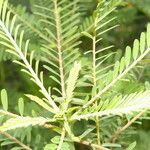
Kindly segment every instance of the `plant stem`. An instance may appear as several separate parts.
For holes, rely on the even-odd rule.
[[[57,150],[61,150],[62,146],[65,136],[66,132],[64,127],[63,127],[61,136],[59,144],[57,148]]]
[[[54,0],[54,7],[55,11],[54,15],[55,13],[56,27],[57,41],[57,46],[58,54],[59,60],[58,58],[59,64],[60,77],[61,87],[62,97],[66,97],[65,88],[64,74],[63,65],[62,51],[61,40],[61,32],[60,17],[59,10],[57,4],[57,0]]]
[[[98,116],[96,116],[96,125],[97,137],[97,142],[99,146],[101,144],[100,139],[100,120]]]
[[[14,137],[7,133],[2,131],[0,131],[0,135],[1,134],[5,136],[9,139],[13,141],[22,147],[27,150],[32,150],[30,147],[24,144],[20,141]]]
[[[19,117],[18,115],[8,112],[9,111],[0,110],[0,114],[9,116],[14,118]]]
[[[146,110],[144,110],[142,111],[132,119],[124,126],[120,129],[118,129],[114,135],[110,138],[109,142],[114,143],[115,143],[115,142],[120,134],[122,134],[123,130],[124,131],[130,126],[139,118],[144,114]]]
[[[96,89],[96,37],[94,34],[93,39],[93,85]],[[97,140],[98,145],[100,145],[100,126],[99,121],[100,123],[99,118],[100,117],[96,116],[96,126]],[[95,104],[97,108],[97,100],[95,103]],[[96,27],[96,23],[95,22],[95,27]],[[94,21],[96,22],[98,21]],[[96,95],[96,92],[95,93]]]
[[[104,147],[96,144],[93,144],[87,141],[83,140],[84,141],[80,140],[75,140],[75,142],[85,145],[89,146],[90,147],[94,148],[98,150],[111,150],[109,149]]]

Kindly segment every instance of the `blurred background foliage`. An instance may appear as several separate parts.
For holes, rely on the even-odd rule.
[[[119,26],[103,35],[104,39],[100,46],[107,45],[114,45],[113,51],[118,53],[111,59],[119,59],[124,52],[126,45],[131,45],[134,39],[139,38],[140,33],[146,30],[146,26],[150,19],[150,0],[124,0],[123,4],[115,11],[113,15],[117,16],[116,22]],[[15,104],[17,105],[17,100],[25,93],[37,93],[36,87],[30,82],[28,78],[24,73],[20,72],[20,68],[16,65],[11,62],[12,57],[4,52],[1,46],[0,55],[0,89],[4,88],[9,91],[9,96],[11,100],[9,106],[12,112],[15,112],[17,108],[14,108]],[[113,90],[119,91],[125,94],[137,91],[145,88],[150,89],[150,61],[148,55],[147,58],[141,62],[143,67],[134,71],[135,76],[131,82],[119,82],[117,86]],[[150,115],[146,114],[141,120],[136,122],[131,128],[134,129],[131,134],[130,130],[125,132],[127,133],[130,132],[130,137],[127,137],[132,141],[137,140],[136,150],[150,150],[150,141],[149,143],[150,135]],[[22,17],[29,22],[35,27],[41,28],[36,20],[33,15],[33,11],[34,7],[31,7],[38,1],[39,5],[42,3],[46,5],[45,0],[9,0],[13,7],[16,12]],[[39,149],[45,144],[44,141],[48,141],[49,139],[45,130],[43,129],[39,135],[36,134],[38,129],[31,130],[31,128],[27,128],[27,129],[23,131],[24,133],[19,132],[18,128],[18,135],[15,136],[19,138],[22,133],[22,140],[26,140],[28,144],[34,140],[35,149]],[[82,14],[81,20],[85,17],[90,16],[96,6],[97,1],[91,0],[81,0],[80,5],[80,11]],[[28,29],[26,29],[26,38],[32,37],[33,43],[30,48],[37,50],[37,57],[39,56],[40,50],[37,36],[32,34],[28,34]],[[90,41],[85,37],[80,39],[85,43],[81,45],[81,47],[83,53],[90,49],[89,44]],[[33,108],[41,113],[39,108],[32,102],[26,104],[26,113]],[[78,131],[79,132],[82,132],[83,130],[86,123],[81,123],[78,125],[76,125],[76,129],[79,126]],[[46,75],[45,77],[46,79],[45,83],[53,84]],[[77,145],[78,149],[84,149],[82,148]],[[105,124],[102,125],[106,128]],[[106,131],[103,132],[107,135]],[[82,131],[79,130],[79,128],[82,129]],[[5,143],[2,144],[5,146]]]

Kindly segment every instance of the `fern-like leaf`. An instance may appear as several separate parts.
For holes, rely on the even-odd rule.
[[[66,93],[67,97],[65,98],[70,99],[73,97],[73,92],[75,88],[76,81],[77,81],[80,69],[81,69],[81,65],[79,63],[75,62],[74,67],[71,69],[68,80],[67,81],[67,86]]]
[[[38,125],[43,125],[50,120],[40,117],[35,118],[29,117],[18,117],[16,118],[12,118],[8,120],[2,125],[0,127],[0,131],[6,131],[18,128],[27,127],[31,125],[33,126]]]
[[[82,107],[84,108],[88,107],[91,104],[97,99],[101,97],[100,96],[108,90],[118,81],[122,78],[136,65],[150,52],[150,46],[149,48],[150,42],[149,43],[150,36],[145,37],[142,33],[140,41],[136,40],[135,40],[133,48],[134,50],[135,51],[131,52],[131,48],[129,46],[126,48],[125,57],[125,61],[123,61],[124,57],[120,62],[116,62],[115,67],[114,65],[114,70],[109,73],[106,77],[107,81],[106,80],[103,82],[106,82],[106,86],[101,90],[85,105]],[[147,29],[147,33],[145,34],[149,35],[150,33],[150,24],[148,24]],[[147,41],[146,43],[142,41]],[[143,47],[145,48],[143,52]],[[142,50],[140,49],[141,47],[142,49]]]
[[[51,40],[50,40],[48,44],[47,45],[47,40],[42,46],[42,51],[50,58],[48,59],[43,59],[47,64],[43,66],[47,69],[47,70],[51,72],[50,78],[56,82],[59,85],[60,89],[52,88],[52,89],[57,91],[64,99],[66,96],[66,81],[68,77],[70,69],[73,63],[79,56],[78,48],[76,48],[80,43],[81,42],[76,40],[79,38],[78,28],[79,20],[78,6],[77,7],[78,0],[73,2],[65,1],[67,0],[62,0],[61,2],[57,0],[53,0],[55,1],[51,1],[51,5],[54,9],[43,7],[45,6],[36,6],[37,11],[34,13],[40,18],[39,20],[44,27],[46,33]],[[44,9],[44,12],[40,11]],[[53,67],[52,69],[50,68]]]
[[[119,96],[114,97],[110,102],[108,99],[108,103],[103,104],[105,103],[102,102],[99,106],[101,108],[103,108],[104,109],[98,112],[91,113],[83,115],[75,116],[72,117],[73,121],[75,118],[75,120],[86,119],[91,118],[96,116],[103,117],[101,116],[113,115],[130,114],[130,113],[137,112],[143,109],[147,109],[150,108],[150,91],[144,91],[146,92],[135,93],[128,95],[127,95],[123,97],[121,96],[117,97]]]
[[[41,92],[45,97],[45,98],[49,100],[49,102],[53,108],[56,113],[58,111],[58,107],[57,106],[50,96],[46,89],[45,88],[43,84],[43,77],[39,78],[35,71],[33,70],[32,65],[33,57],[34,53],[31,53],[30,60],[30,61],[27,60],[27,56],[26,51],[27,47],[23,48],[26,50],[24,51],[22,51],[23,47],[22,43],[23,41],[23,36],[24,32],[22,32],[21,31],[20,36],[17,34],[19,34],[18,29],[19,31],[19,26],[15,27],[15,24],[16,16],[13,17],[11,22],[8,25],[8,22],[5,22],[9,19],[6,19],[10,17],[9,12],[6,12],[7,6],[7,0],[3,2],[3,0],[2,0],[0,4],[0,10],[1,14],[0,18],[0,26],[1,36],[3,40],[2,42],[1,40],[1,44],[5,46],[10,49],[9,52],[13,54],[22,60],[22,62],[18,61],[14,61],[25,68],[23,70],[23,71],[30,75],[31,78],[33,82],[35,82],[39,87]],[[18,36],[19,36],[19,46],[16,41],[16,40]],[[13,35],[14,33],[14,37],[13,39]],[[28,41],[27,42],[28,44]]]

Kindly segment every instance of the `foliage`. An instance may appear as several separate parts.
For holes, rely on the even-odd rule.
[[[2,106],[0,110],[1,120],[0,133],[3,135],[0,140],[3,141],[1,145],[8,149],[23,149],[68,150],[78,149],[81,145],[85,145],[90,148],[95,149],[107,150],[112,149],[122,149],[131,150],[135,148],[136,144],[136,132],[133,130],[140,121],[136,121],[144,114],[148,116],[148,111],[150,104],[150,88],[148,81],[143,84],[141,79],[147,66],[144,62],[148,59],[148,55],[150,51],[150,24],[147,25],[146,31],[141,33],[138,39],[133,40],[133,44],[129,42],[125,42],[120,46],[113,37],[124,24],[133,23],[138,10],[129,6],[135,4],[139,10],[141,9],[139,1],[124,2],[121,0],[104,0],[93,3],[93,1],[65,0],[53,0],[49,1],[31,0],[30,4],[27,4],[28,9],[22,9],[22,6],[13,6],[6,0],[0,0],[0,33],[1,55],[1,61],[10,60],[17,64],[23,73],[16,72],[23,78],[19,81],[24,90],[14,96],[15,91],[11,89],[13,97],[8,96],[7,91],[3,88],[1,91],[1,100]],[[122,19],[126,12],[133,13],[131,19]],[[121,49],[127,44],[133,45],[125,47],[125,50],[114,50],[114,45]],[[147,6],[141,11],[149,15]],[[126,135],[122,134],[126,128]],[[122,29],[118,32],[122,35]],[[122,25],[118,28],[118,23]],[[135,126],[131,126],[134,122]],[[79,142],[79,145],[74,144]]]

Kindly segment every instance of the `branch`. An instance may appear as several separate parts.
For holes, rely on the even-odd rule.
[[[22,147],[27,150],[32,150],[30,147],[24,144],[20,141],[14,137],[7,133],[2,131],[0,131],[0,135],[1,134],[5,136],[9,139],[13,141]]]
[[[109,142],[114,143],[115,143],[115,142],[119,136],[119,135],[123,134],[121,133],[123,132],[130,126],[139,118],[144,114],[146,110],[144,110],[142,111],[131,120],[124,126],[120,129],[118,129],[114,135],[110,138]]]
[[[48,129],[57,128],[57,126],[49,124],[44,123],[46,124],[42,125],[43,127]]]
[[[95,31],[95,33],[93,34],[95,34],[92,39],[93,41],[93,52],[92,50],[93,54],[93,73],[92,71],[93,77],[93,87],[96,87],[97,85],[97,84],[96,80],[97,82],[96,78],[97,80],[96,73],[96,31],[97,21],[97,17],[96,17],[94,25]],[[100,145],[100,122],[99,124],[100,120],[99,117],[96,116],[95,120],[96,124],[96,128],[97,140],[98,145]],[[98,103],[97,105],[97,100],[95,103],[95,107],[97,107]],[[98,93],[94,93],[95,95]]]
[[[57,150],[61,150],[62,146],[65,136],[66,132],[64,127],[63,127],[60,140],[59,144],[57,148]]]
[[[87,141],[83,140],[84,141],[75,139],[74,141],[81,144],[86,145],[90,147],[94,148],[98,150],[111,150],[109,149],[104,147],[96,144],[93,144]]]
[[[0,109],[0,114],[9,116],[14,118],[19,117],[19,116],[13,113],[7,111],[1,110]]]

